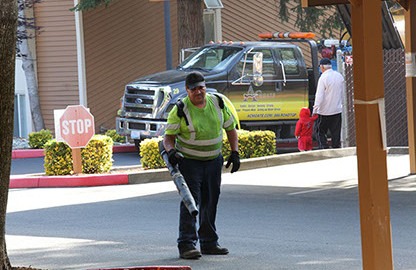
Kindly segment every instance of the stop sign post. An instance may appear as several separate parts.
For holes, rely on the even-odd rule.
[[[63,113],[59,120],[60,132],[62,139],[69,145],[72,150],[73,164],[73,168],[75,173],[82,173],[81,148],[85,147],[95,133],[94,118],[92,114],[82,105],[75,105],[73,106],[68,106]]]

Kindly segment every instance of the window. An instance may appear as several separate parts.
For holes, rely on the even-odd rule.
[[[205,4],[205,5],[207,8],[208,9],[223,8],[223,6],[221,0],[204,0]]]
[[[28,133],[26,125],[26,119],[27,121],[26,112],[26,102],[25,95],[21,94],[15,94],[14,99],[14,127],[13,136],[16,137],[27,137]]]
[[[272,76],[276,74],[274,67],[274,63],[272,53],[270,49],[257,49],[259,50],[254,50],[250,53],[247,56],[246,65],[244,71],[245,75],[252,75],[253,71],[253,57],[254,53],[259,52],[263,53],[263,76]],[[245,54],[240,61],[237,67],[239,74],[242,74],[243,68],[244,68]]]
[[[290,48],[282,48],[277,50],[280,52],[280,56],[282,60],[282,62],[284,66],[285,73],[290,75],[293,74],[299,74],[299,68],[297,59],[295,53],[294,49]]]
[[[225,46],[207,46],[209,47],[204,47],[195,52],[179,65],[179,69],[198,69],[203,71],[207,71],[215,69],[221,70],[228,64],[241,49],[241,48]]]
[[[209,43],[211,41],[216,41],[217,39],[215,35],[215,28],[216,30],[215,21],[215,12],[211,10],[208,10],[204,11],[203,19],[204,25],[204,31],[205,35],[204,39],[205,43]]]

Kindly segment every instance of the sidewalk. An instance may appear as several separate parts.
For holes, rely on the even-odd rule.
[[[28,175],[11,175],[10,180],[10,188],[63,187],[76,187],[99,186],[114,185],[139,184],[165,181],[169,181],[171,177],[167,169],[159,169],[143,170],[141,166],[133,166],[128,168],[124,167],[120,168],[114,168],[109,174],[86,174],[62,176]],[[354,146],[350,148],[333,149],[319,150],[282,154],[258,158],[245,159],[241,160],[241,164],[240,171],[291,164],[334,158],[351,156],[356,155],[356,150]],[[409,148],[388,148],[388,154],[407,154]],[[128,151],[126,149],[115,151]],[[35,156],[40,153],[34,152]],[[28,153],[25,157],[28,158]]]

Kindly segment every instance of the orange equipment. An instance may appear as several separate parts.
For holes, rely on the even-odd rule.
[[[260,33],[258,36],[263,39],[282,38],[301,39],[299,38],[307,39],[311,39],[315,37],[315,34],[311,32],[273,32],[275,33],[270,32],[266,32],[264,33]]]

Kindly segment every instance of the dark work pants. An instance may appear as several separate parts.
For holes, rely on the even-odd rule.
[[[216,219],[217,208],[220,192],[222,167],[224,160],[221,155],[213,160],[205,161],[201,161],[190,159],[184,159],[179,166],[181,172],[199,208],[199,228],[197,232],[196,218],[191,216],[183,202],[181,202],[180,207],[179,234],[178,245],[179,250],[186,250],[195,246],[199,238],[200,245],[206,247],[216,245],[218,240],[215,223]]]
[[[324,149],[328,148],[327,136],[328,130],[330,131],[332,144],[332,148],[341,148],[341,142],[340,138],[341,132],[341,121],[342,123],[341,113],[327,116],[321,114],[316,122],[316,127],[317,137],[320,149]]]

